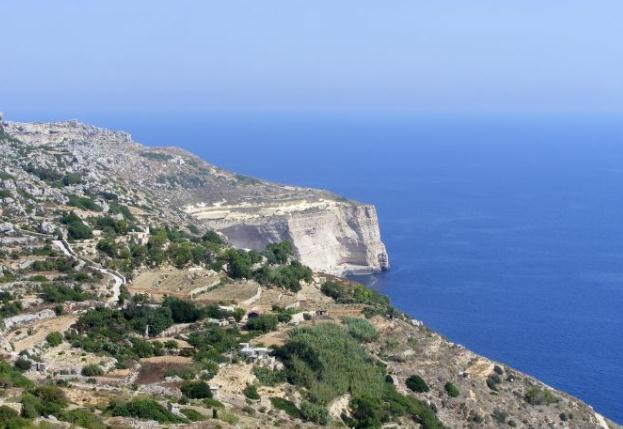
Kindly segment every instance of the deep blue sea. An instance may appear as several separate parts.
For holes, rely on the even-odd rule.
[[[360,279],[391,298],[394,305],[458,343],[535,376],[592,404],[598,411],[619,422],[623,422],[623,122],[605,118],[553,117],[530,118],[478,117],[469,118],[358,114],[272,114],[208,114],[201,116],[86,118],[101,125],[129,130],[139,142],[150,145],[181,145],[214,164],[245,174],[285,183],[326,188],[353,199],[376,204],[392,267],[390,272]]]

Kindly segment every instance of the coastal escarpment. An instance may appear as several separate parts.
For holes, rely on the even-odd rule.
[[[294,201],[266,204],[256,204],[201,206],[191,206],[186,208],[186,212],[226,235],[229,241],[237,247],[259,250],[264,248],[267,244],[287,240],[292,242],[298,258],[315,271],[339,275],[350,274],[363,274],[382,271],[389,268],[388,256],[381,238],[375,206],[343,201],[322,199],[317,201]]]
[[[184,150],[174,147],[152,148],[136,143],[129,134],[99,128],[73,121],[48,123],[4,123],[4,129],[16,141],[7,147],[6,168],[24,179],[19,184],[25,194],[40,196],[56,204],[64,204],[69,201],[54,182],[66,177],[80,177],[75,183],[66,183],[64,189],[71,192],[74,198],[92,198],[99,207],[107,207],[111,196],[131,207],[135,216],[157,216],[163,220],[185,226],[190,223],[219,230],[237,247],[262,250],[266,244],[287,240],[291,241],[300,260],[316,271],[334,274],[368,273],[382,271],[389,267],[387,252],[381,238],[377,216],[374,206],[350,201],[323,190],[277,184],[226,171],[212,165]],[[16,201],[11,203],[10,211],[21,213],[25,209]]]

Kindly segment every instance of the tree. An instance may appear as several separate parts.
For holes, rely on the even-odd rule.
[[[202,381],[189,381],[183,383],[180,389],[185,396],[189,398],[194,399],[211,398],[212,394],[208,384]]]
[[[172,318],[175,323],[191,323],[201,319],[201,312],[199,308],[197,308],[195,304],[191,302],[172,297],[166,297],[163,302],[163,306],[168,307],[171,311]]]

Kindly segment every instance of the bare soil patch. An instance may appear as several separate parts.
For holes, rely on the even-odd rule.
[[[128,287],[132,293],[146,293],[156,300],[161,299],[166,295],[180,298],[189,299],[196,294],[200,294],[202,290],[214,287],[220,283],[222,275],[213,271],[200,268],[194,268],[183,270],[168,266],[160,269],[147,271],[140,274]]]

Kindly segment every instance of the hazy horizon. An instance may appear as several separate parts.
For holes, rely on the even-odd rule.
[[[470,2],[395,2],[390,6],[369,1],[317,2],[286,1],[175,2],[148,1],[92,3],[59,2],[45,3],[29,1],[6,1],[3,8],[5,18],[1,30],[4,63],[0,70],[0,109],[7,117],[42,116],[80,117],[84,114],[195,114],[208,111],[375,111],[450,114],[623,114],[623,85],[619,76],[623,63],[623,28],[619,24],[623,4],[616,1],[545,3],[534,0],[502,3],[482,0]]]

